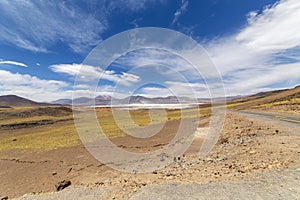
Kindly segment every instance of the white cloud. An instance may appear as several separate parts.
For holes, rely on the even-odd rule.
[[[290,85],[294,86],[296,80],[300,80],[300,63],[294,63],[290,64],[278,65],[271,69],[251,69],[244,71],[238,71],[232,74],[231,80],[224,81],[230,95],[248,94],[252,94],[262,90],[264,88],[270,89],[269,86],[275,83],[280,83],[285,82]]]
[[[260,15],[256,10],[248,14],[248,24],[236,34],[230,36],[217,39],[205,44],[207,50],[213,61],[223,77],[227,93],[227,95],[234,95],[254,93],[262,90],[279,88],[284,85],[292,87],[299,83],[300,79],[300,34],[299,36],[300,28],[300,2],[296,0],[282,0],[272,6],[266,7]]]
[[[227,96],[254,93],[261,90],[281,88],[284,86],[292,86],[299,84],[300,76],[300,40],[299,31],[300,18],[295,16],[300,16],[300,3],[295,0],[284,0],[266,8],[260,13],[257,11],[253,11],[248,14],[248,24],[237,33],[230,36],[218,38],[209,42],[204,45],[223,78]],[[170,82],[176,82],[176,76],[170,75],[169,71],[173,70],[186,77],[188,81],[199,79],[199,75],[195,71],[185,60],[162,50],[152,49],[147,49],[130,53],[114,62],[120,66],[126,66],[137,67],[150,65],[148,66],[153,66],[153,73],[150,73],[138,74],[143,80],[147,76],[152,77],[153,81],[168,83],[168,88],[172,88],[182,94],[186,90],[186,86],[181,79],[177,84],[170,84]],[[156,92],[161,95],[169,95],[166,89],[158,89],[154,87],[142,90],[148,95],[152,95]],[[203,59],[191,51],[187,50],[180,55],[187,58],[194,58]],[[201,97],[209,97],[207,91],[203,90],[196,90]],[[202,68],[204,76],[210,75],[209,71],[214,71],[206,67]],[[219,83],[210,82],[212,88],[218,90]],[[160,77],[160,73],[169,78],[169,82]],[[161,70],[160,66],[167,66],[171,70]],[[157,66],[157,75],[153,74],[155,66]],[[210,63],[202,63],[205,65]]]
[[[67,46],[75,52],[85,54],[88,52],[102,40],[101,35],[108,29],[109,25],[108,18],[121,10],[134,12],[145,9],[152,4],[162,0],[112,0],[92,1],[75,1],[71,0],[61,1],[44,1],[40,0],[32,1],[22,1],[0,0],[0,42],[15,46],[32,51],[41,52],[51,52],[51,48],[58,43],[62,43]]]
[[[89,82],[94,83],[93,81],[102,79],[106,80],[123,85],[128,86],[140,80],[139,76],[136,75],[123,72],[119,74],[113,71],[106,70],[102,70],[101,68],[93,66],[81,64],[58,64],[56,65],[51,65],[49,68],[53,71],[57,73],[61,73],[73,76],[79,76],[81,82]]]
[[[65,92],[69,85],[66,82],[54,80],[46,80],[37,78],[37,77],[26,74],[13,73],[4,70],[0,70],[0,95],[4,95],[11,94],[19,95],[23,97],[38,101],[50,101],[55,100],[61,98],[72,97]]]
[[[107,9],[114,10],[112,11],[119,10],[129,10],[135,12],[141,10],[143,10],[155,3],[163,3],[166,1],[164,0],[106,0],[105,2],[107,5]]]
[[[172,21],[172,25],[176,24],[180,17],[186,12],[187,12],[188,8],[188,2],[189,4],[188,0],[182,0],[180,8],[178,9],[177,10],[174,14],[174,17]]]
[[[152,67],[152,72],[160,73],[171,79],[176,73],[181,75],[187,78],[187,76],[190,80],[199,78],[199,75],[195,71],[194,67],[184,58],[174,53],[162,49],[147,48],[143,49],[140,49],[129,53],[115,60],[113,64],[121,67],[124,66],[129,66],[133,69],[141,67]]]
[[[0,63],[0,65],[12,65],[24,67],[29,67],[25,64],[20,62],[14,61],[2,60],[1,58]]]
[[[75,2],[71,1],[67,2],[59,1],[60,2],[48,1],[18,1],[2,0],[0,3],[0,16],[2,20],[0,22],[0,40],[1,42],[16,46],[33,51],[44,52],[48,52],[49,47],[51,49],[52,45],[58,42],[63,42],[76,52],[85,52],[98,43],[101,39],[100,35],[107,27],[105,20],[97,20],[91,13],[87,13],[78,7]]]
[[[206,97],[210,97],[210,94],[206,85],[204,84],[198,83],[194,83],[170,81],[166,81],[164,85],[164,87],[143,87],[141,91],[142,91],[139,95],[147,96],[148,97],[166,97],[171,96],[184,97],[199,98]]]
[[[267,8],[260,14],[254,14],[251,12],[249,20],[249,25],[236,36],[236,40],[242,43],[249,48],[255,51],[271,51],[269,52],[279,51],[296,47],[300,47],[300,25],[300,1],[296,0],[283,0],[271,7]]]

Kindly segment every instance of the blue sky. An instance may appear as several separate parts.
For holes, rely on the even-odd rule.
[[[129,94],[139,82],[146,79],[153,82],[164,82],[163,86],[156,84],[147,84],[142,88],[137,88],[135,93],[147,96],[168,96],[174,91],[181,96],[188,96],[187,92],[191,86],[196,92],[198,97],[205,97],[209,96],[206,86],[201,78],[184,81],[174,80],[162,75],[163,70],[165,75],[169,69],[177,69],[181,74],[186,68],[186,74],[193,74],[187,68],[182,58],[154,49],[133,52],[116,60],[109,69],[102,69],[82,63],[93,48],[110,37],[123,31],[143,27],[159,27],[171,29],[186,34],[203,46],[220,73],[224,82],[225,90],[228,96],[254,93],[267,90],[293,87],[300,84],[300,4],[298,0],[247,0],[243,1],[237,0],[133,0],[49,1],[29,1],[0,0],[0,95],[15,94],[38,101],[50,101],[62,98],[72,98],[74,80],[80,69],[89,79],[98,78],[102,74],[106,74],[102,79],[96,92],[86,83],[75,87],[83,96],[111,95],[116,92],[121,97]],[[128,68],[137,67],[146,63],[150,69],[142,69],[128,73]],[[121,82],[122,90],[116,91],[113,86]],[[169,68],[162,66],[162,62],[169,64]],[[126,70],[122,71],[122,67],[126,66]],[[156,79],[152,77],[162,77]],[[126,92],[122,93],[126,87]]]

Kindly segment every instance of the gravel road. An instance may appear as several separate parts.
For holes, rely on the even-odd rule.
[[[233,113],[238,114],[244,116],[248,118],[252,118],[260,120],[268,121],[285,125],[295,128],[300,129],[300,115],[292,114],[274,113],[270,112],[252,111],[237,111],[229,110],[227,111]]]
[[[233,182],[220,182],[201,185],[195,184],[181,184],[159,185],[154,185],[143,188],[130,199],[134,200],[149,200],[153,199],[160,200],[167,200],[171,199],[175,200],[186,199],[204,199],[202,200],[211,199],[229,200],[236,199],[282,199],[293,200],[300,199],[300,168],[298,169],[292,169],[280,171],[272,171],[261,176],[256,179],[248,180],[244,180]]]
[[[133,200],[167,200],[171,199],[175,200],[188,199],[218,199],[222,200],[243,199],[275,199],[298,200],[300,199],[300,168],[294,168],[292,169],[276,170],[262,174],[255,178],[251,179],[246,179],[235,181],[218,182],[206,184],[183,184],[179,183],[160,185],[149,185],[138,190],[130,199]],[[96,200],[103,199],[118,199],[118,191],[122,190],[122,188],[116,187],[107,188],[95,187],[90,189],[80,188],[68,188],[60,192],[36,195],[25,195],[17,200],[50,200],[63,199],[73,200],[82,199]]]

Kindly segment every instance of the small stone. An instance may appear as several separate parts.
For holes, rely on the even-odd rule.
[[[96,182],[95,185],[104,185],[104,182],[100,181],[101,182]]]
[[[165,160],[163,155],[160,155],[160,161],[162,162],[166,161]]]
[[[57,172],[55,171],[53,172],[52,173],[53,176],[57,175]]]
[[[168,172],[166,174],[167,177],[171,176],[171,174],[172,173]]]
[[[249,154],[251,154],[251,155],[256,153],[256,151],[250,151]]]
[[[1,200],[8,200],[8,196],[3,196],[5,197],[1,197]]]
[[[274,167],[272,165],[268,165],[268,169],[272,169]]]
[[[156,174],[157,174],[157,171],[154,171],[151,173]]]
[[[275,130],[275,131],[278,135],[279,131],[279,130]]]
[[[71,185],[71,181],[69,180],[64,180],[62,181],[61,181],[56,184],[55,185],[57,191],[60,191]]]
[[[15,138],[11,141],[17,141],[17,139]]]

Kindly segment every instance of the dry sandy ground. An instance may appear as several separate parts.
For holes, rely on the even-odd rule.
[[[252,119],[233,113],[228,113],[222,135],[214,149],[209,156],[204,159],[199,159],[197,153],[202,140],[199,140],[193,144],[186,154],[177,159],[170,165],[160,170],[141,174],[124,173],[109,168],[95,160],[82,146],[63,148],[41,153],[22,154],[18,152],[5,152],[6,159],[0,160],[0,172],[1,180],[0,195],[11,198],[30,193],[38,193],[53,192],[55,183],[62,180],[67,179],[72,180],[72,186],[58,193],[38,196],[27,196],[20,199],[52,199],[56,197],[72,199],[72,195],[76,195],[73,199],[82,198],[87,195],[101,199],[125,199],[143,197],[147,200],[147,191],[152,194],[160,188],[164,188],[171,193],[183,189],[178,184],[191,185],[186,187],[202,188],[194,185],[225,183],[220,186],[230,191],[230,183],[243,179],[259,177],[263,174],[279,170],[298,169],[300,165],[300,132],[297,128],[271,121],[263,121],[259,119]],[[158,146],[152,144],[135,142],[129,142],[128,137],[116,138],[115,142],[128,150],[143,151],[152,150],[165,144],[172,135],[172,131],[178,122],[172,120],[167,126],[165,136],[156,141]],[[203,125],[208,123],[203,121]]]

